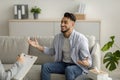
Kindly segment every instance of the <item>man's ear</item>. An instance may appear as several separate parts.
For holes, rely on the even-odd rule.
[[[75,22],[72,21],[72,25],[74,28]]]

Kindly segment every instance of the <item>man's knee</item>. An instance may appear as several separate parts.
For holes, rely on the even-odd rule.
[[[68,66],[67,68],[66,66],[65,72],[73,72],[74,66]]]
[[[42,69],[47,69],[50,65],[50,63],[44,63],[46,64],[42,64]]]

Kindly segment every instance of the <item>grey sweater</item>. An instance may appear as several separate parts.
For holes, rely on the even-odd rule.
[[[23,64],[21,64],[18,62],[17,62],[14,64],[13,65],[9,70],[5,70],[2,63],[1,64],[1,59],[0,62],[0,80],[11,80],[16,74],[19,70],[22,65]]]

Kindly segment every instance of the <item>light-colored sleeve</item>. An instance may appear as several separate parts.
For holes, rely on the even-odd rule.
[[[50,55],[54,55],[55,51],[54,53],[54,48],[52,48],[44,47],[44,53]]]
[[[87,38],[83,37],[84,38],[80,40],[80,52],[79,50],[80,54],[79,53],[81,60],[83,60],[87,58],[88,58],[88,61],[91,67],[92,63],[92,61],[89,49],[88,41]]]
[[[22,65],[21,63],[17,62],[14,64],[13,65],[9,70],[4,70],[4,68],[2,64],[1,63],[0,61],[0,80],[10,80],[14,77],[13,76],[17,75],[16,74],[20,69]]]
[[[55,44],[55,40],[54,39],[50,48],[45,46],[44,47],[44,51],[42,51],[46,54],[50,55],[54,55],[55,53],[55,47],[54,49]]]
[[[59,49],[58,48],[58,45],[59,41],[58,43],[59,39],[58,41],[59,37],[60,36],[56,35],[52,43],[50,48],[48,47],[44,47],[44,51],[42,51],[46,54],[53,55],[55,55],[55,48]]]
[[[0,80],[2,80],[3,74],[5,71],[5,70],[2,63],[1,64],[1,59],[0,62]]]

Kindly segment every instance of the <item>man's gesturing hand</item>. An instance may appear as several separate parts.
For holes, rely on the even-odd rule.
[[[32,46],[36,48],[40,45],[39,44],[36,38],[34,40],[30,40],[28,37],[28,43]]]
[[[78,63],[79,64],[84,66],[87,67],[89,66],[88,58],[87,58],[83,60],[79,60],[77,61]]]
[[[44,51],[44,47],[40,45],[39,44],[36,38],[34,40],[30,40],[28,37],[28,43],[32,46],[38,49],[43,52]]]

